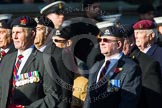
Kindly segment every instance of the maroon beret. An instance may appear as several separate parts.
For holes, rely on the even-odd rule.
[[[133,25],[133,28],[136,29],[152,29],[156,27],[154,22],[150,20],[141,20],[139,21]]]

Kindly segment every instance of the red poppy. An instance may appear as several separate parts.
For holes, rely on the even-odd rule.
[[[118,73],[122,71],[124,69],[122,68],[115,68],[114,71],[114,73]]]

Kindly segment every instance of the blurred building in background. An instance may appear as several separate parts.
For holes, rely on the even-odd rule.
[[[162,4],[162,0],[100,0],[101,2],[101,10],[100,14],[105,16],[114,15],[121,15],[120,18],[120,22],[123,23],[131,23],[133,24],[138,18],[137,11],[136,11],[138,6],[141,4],[145,3],[154,4],[152,5],[156,8],[162,6],[159,4]],[[0,3],[0,14],[12,14],[14,18],[15,17],[22,15],[29,15],[34,17],[40,14],[39,11],[40,13],[41,8],[48,4],[49,3],[53,2],[55,0],[1,0]],[[74,17],[82,16],[83,12],[83,9],[82,4],[83,0],[62,0],[65,1],[67,4],[67,6],[65,10],[66,18],[67,19]],[[161,14],[158,12],[157,10],[157,14]]]

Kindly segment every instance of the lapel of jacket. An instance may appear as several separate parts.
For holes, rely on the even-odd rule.
[[[38,50],[35,48],[34,48],[31,54],[27,60],[21,72],[22,73],[26,73],[28,68],[30,67],[30,64],[31,66],[34,59],[35,61],[35,57],[36,55]]]
[[[2,102],[2,106],[0,107],[5,108],[6,106],[6,105],[8,97],[9,88],[11,83],[13,72],[13,67],[14,67],[17,54],[17,52],[13,53],[12,55],[8,56],[10,61],[10,66],[5,67],[6,69],[5,70],[9,71],[5,73],[4,71],[3,74],[5,80],[6,78],[5,82],[3,79],[2,84],[3,87],[2,88],[2,93],[3,91],[2,98],[5,100]]]
[[[100,69],[104,62],[104,60],[103,60],[99,62],[96,62],[94,66],[90,69],[90,75],[91,73],[90,77],[89,81],[90,80],[89,82],[93,84],[96,84],[98,74]]]
[[[16,51],[17,50],[12,43],[11,46],[8,52],[6,53],[9,54]]]

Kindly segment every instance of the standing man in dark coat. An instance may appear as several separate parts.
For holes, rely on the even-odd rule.
[[[99,43],[101,51],[101,52],[105,57],[105,59],[95,64],[90,71],[89,78],[89,89],[84,107],[87,108],[101,108],[105,107],[114,108],[136,108],[140,94],[141,88],[141,72],[138,66],[135,62],[128,58],[122,53],[123,43],[122,33],[121,33],[119,28],[112,26],[111,26],[101,29],[100,39],[99,37],[98,39]],[[109,63],[108,67],[107,63]]]
[[[135,36],[136,44],[140,51],[142,51],[142,52],[147,54],[148,55],[152,56],[154,59],[160,63],[161,71],[161,76],[162,74],[162,58],[161,56],[162,52],[162,48],[158,45],[157,45],[156,41],[157,43],[157,30],[155,25],[154,22],[153,22],[149,20],[142,20],[140,21],[139,21],[133,25]]]
[[[124,43],[123,50],[124,54],[130,57],[140,66],[142,73],[142,89],[138,106],[137,108],[162,108],[162,88],[161,81],[162,81],[160,68],[160,64],[151,57],[150,56],[143,53],[137,48],[135,44],[134,31],[132,26],[130,25],[122,25],[122,29],[124,34]]]
[[[10,28],[11,19],[4,19],[0,20],[0,51],[1,53],[0,58],[0,62],[5,55],[13,52],[16,51],[15,46],[14,48],[13,41],[11,35],[11,26]]]
[[[34,47],[34,41],[36,30],[35,32],[36,22],[31,17],[27,16],[20,16],[22,17],[15,18],[12,23],[11,25],[12,29],[12,36],[15,47],[15,48],[19,50],[15,52],[10,54],[6,55],[2,61],[2,62],[0,70],[1,73],[0,78],[0,107],[3,108],[25,108],[23,107],[30,108],[53,108],[57,107],[58,102],[58,98],[57,94],[58,90],[51,77],[52,73],[50,71],[46,71],[50,69],[46,67],[46,65],[51,65],[51,61],[50,56],[46,55],[45,56]],[[52,69],[54,73],[54,68],[50,67],[51,71]]]
[[[54,59],[55,57],[58,73],[59,74],[57,74],[59,78],[54,78],[58,81],[61,81],[61,84],[58,83],[59,89],[59,95],[58,93],[61,103],[59,103],[58,107],[61,108],[70,108],[72,97],[72,88],[74,77],[74,71],[72,70],[73,69],[68,67],[72,67],[73,63],[72,60],[74,60],[74,56],[72,59],[70,55],[74,52],[71,51],[71,46],[73,45],[73,41],[71,39],[73,35],[72,32],[71,26],[68,25],[64,27],[60,27],[59,30],[58,28],[54,34],[53,38],[52,36],[53,43],[51,43],[47,49],[45,49],[44,53],[50,54]]]

